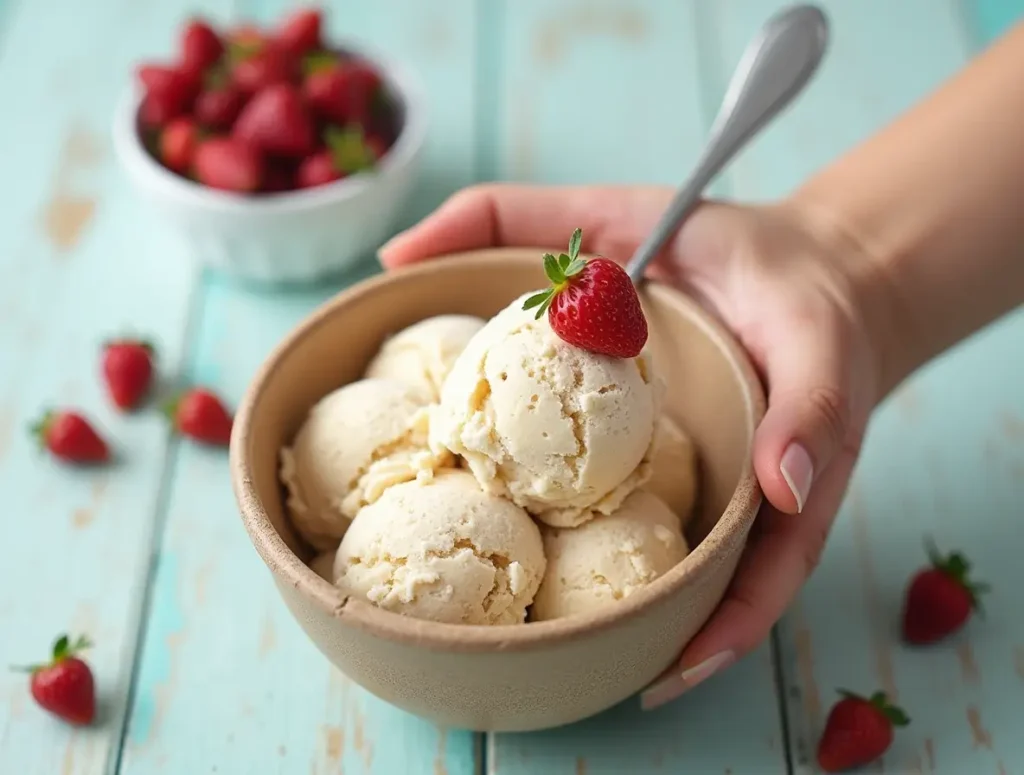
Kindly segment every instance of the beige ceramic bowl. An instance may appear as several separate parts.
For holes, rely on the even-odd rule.
[[[493,627],[443,624],[404,617],[343,596],[307,566],[312,553],[287,525],[278,475],[278,451],[296,432],[312,404],[332,389],[357,379],[386,336],[425,317],[446,312],[492,316],[521,293],[544,286],[539,249],[508,249],[467,253],[374,278],[344,291],[317,310],[272,353],[249,388],[237,416],[230,450],[233,484],[246,529],[294,617],[324,655],[354,681],[390,703],[444,725],[484,731],[534,730],[570,723],[604,710],[643,688],[668,667],[717,606],[734,571],[761,500],[750,458],[752,434],[765,409],[760,384],[739,346],[691,300],[666,287],[648,283],[642,292],[655,358],[668,383],[666,409],[691,433],[701,455],[701,499],[691,529],[692,555],[656,582],[599,613],[537,623]]]

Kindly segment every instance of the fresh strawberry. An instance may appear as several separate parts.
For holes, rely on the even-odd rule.
[[[224,52],[224,47],[218,35],[210,25],[201,19],[192,19],[184,28],[181,41],[181,58],[183,69],[197,77],[201,77],[204,72],[218,61]]]
[[[106,342],[103,347],[101,368],[109,395],[117,407],[123,410],[134,409],[149,390],[152,383],[154,371],[154,350],[148,342],[128,338]]]
[[[967,621],[975,609],[981,611],[980,595],[990,590],[988,584],[973,582],[968,578],[971,566],[964,556],[955,552],[943,558],[934,546],[929,544],[927,548],[931,566],[918,571],[911,580],[906,593],[902,621],[903,638],[908,644],[919,645],[931,644],[959,630]]]
[[[198,82],[187,73],[179,68],[152,64],[145,64],[137,68],[137,76],[143,87],[145,95],[144,100],[150,103],[149,113],[157,115],[165,122],[187,111],[198,90]]]
[[[257,152],[246,144],[230,137],[210,138],[199,144],[195,152],[193,169],[196,179],[201,183],[212,188],[237,192],[253,192],[259,187],[262,175],[262,162]]]
[[[191,119],[184,117],[179,117],[168,123],[161,132],[159,143],[159,153],[160,159],[166,167],[178,173],[185,174],[191,166],[196,146],[198,142],[198,129]]]
[[[383,82],[375,69],[365,63],[348,62],[332,68],[315,70],[306,77],[303,86],[304,96],[315,112],[323,118],[341,124],[359,124],[366,127],[371,121],[374,103]]]
[[[275,155],[300,158],[312,152],[315,143],[314,126],[298,92],[292,85],[281,83],[264,88],[256,94],[243,109],[234,126],[232,134],[236,138],[263,152]]]
[[[62,635],[55,643],[52,650],[52,657],[50,663],[18,669],[31,673],[30,686],[31,694],[40,707],[68,722],[77,725],[88,725],[93,721],[95,714],[95,684],[91,668],[76,655],[92,645],[83,635],[72,643],[66,635]]]
[[[272,85],[290,82],[296,71],[295,62],[284,51],[275,46],[267,44],[262,46],[257,52],[234,62],[231,71],[231,79],[233,84],[246,95],[252,95]]]
[[[869,700],[843,690],[839,690],[843,698],[837,702],[830,711],[817,753],[818,764],[826,772],[838,772],[864,765],[880,757],[890,746],[893,740],[893,728],[905,726],[911,721],[900,708],[891,705],[883,692],[876,692]]]
[[[283,48],[294,56],[299,57],[312,50],[321,48],[321,38],[322,12],[315,8],[305,8],[294,12],[283,20],[277,35],[277,41]]]
[[[232,429],[233,419],[219,398],[209,390],[202,388],[191,388],[165,407],[165,412],[172,422],[175,429],[183,435],[211,445],[228,445]]]
[[[324,150],[313,154],[302,161],[297,171],[296,180],[297,188],[310,188],[326,184],[340,179],[345,176],[335,167],[334,160],[330,151]]]
[[[42,446],[59,459],[72,463],[98,463],[107,461],[110,456],[107,444],[82,415],[72,410],[47,411],[40,420],[33,424],[31,431],[38,439]]]
[[[204,90],[196,98],[193,111],[196,121],[205,127],[216,130],[225,131],[230,129],[245,103],[245,98],[239,90],[229,85],[223,87]]]
[[[184,112],[167,100],[156,96],[150,95],[144,97],[139,109],[139,122],[146,130],[159,130]]]
[[[324,143],[332,161],[334,168],[344,176],[373,168],[377,158],[374,151],[358,126],[343,129],[333,126],[328,126],[324,132]]]
[[[545,272],[553,287],[527,298],[522,309],[537,309],[536,319],[547,311],[551,327],[563,341],[592,352],[622,358],[638,356],[648,339],[648,326],[636,290],[625,271],[613,261],[603,258],[586,260],[579,258],[582,236],[581,229],[576,229],[569,242],[569,253],[556,257],[550,253],[543,256]]]

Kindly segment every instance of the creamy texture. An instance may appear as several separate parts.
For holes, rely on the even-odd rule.
[[[531,610],[531,620],[539,621],[594,611],[620,600],[648,585],[684,559],[689,552],[677,516],[658,498],[645,490],[637,490],[627,497],[620,509],[611,515],[601,515],[574,529],[542,528],[547,569]]]
[[[359,509],[377,499],[389,486],[415,478],[428,479],[434,468],[450,462],[450,456],[432,454],[427,447],[427,413],[411,388],[393,380],[373,379],[354,382],[327,395],[314,406],[291,446],[281,450],[281,478],[288,491],[287,504],[292,523],[305,540],[318,550],[335,548]]]
[[[466,315],[440,315],[423,320],[400,331],[385,341],[378,353],[368,366],[365,376],[369,378],[388,378],[400,381],[415,389],[425,402],[435,402],[439,399],[441,388],[456,359],[471,339],[484,326],[485,321],[478,317]]]
[[[364,508],[353,521],[338,550],[334,566],[334,581],[341,591],[389,611],[438,622],[494,625],[522,623],[546,568],[540,532],[528,515],[509,501],[483,492],[471,474],[457,470],[439,471],[429,483],[409,482],[390,487],[376,502]]]
[[[644,487],[664,501],[677,515],[684,530],[692,516],[698,488],[698,474],[696,450],[691,439],[674,420],[664,415],[657,422],[655,439],[651,461],[652,475]]]
[[[660,403],[660,388],[646,353],[635,359],[622,359],[593,354],[563,342],[552,330],[545,315],[535,321],[535,312],[521,310],[527,293],[486,323],[458,357],[442,389],[440,404],[433,409],[429,439],[434,450],[447,450],[464,457],[473,474],[486,491],[507,497],[548,525],[576,526],[598,513],[612,513],[628,494],[647,480],[655,417]]]

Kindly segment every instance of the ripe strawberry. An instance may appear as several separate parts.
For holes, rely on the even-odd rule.
[[[198,142],[198,129],[193,121],[185,116],[174,119],[165,126],[160,136],[159,145],[159,156],[164,165],[175,172],[185,174],[191,166],[196,146]]]
[[[307,75],[303,85],[303,93],[309,105],[323,118],[341,124],[359,124],[366,127],[371,122],[374,102],[383,82],[374,68],[364,63],[347,62],[331,68],[315,70]]]
[[[246,144],[230,137],[211,138],[199,144],[195,152],[193,170],[197,180],[201,183],[212,188],[237,192],[253,192],[259,187],[262,174],[262,163],[258,154]]]
[[[83,635],[73,642],[64,634],[54,643],[51,662],[43,665],[35,665],[20,669],[31,674],[30,691],[39,706],[60,718],[75,725],[88,725],[95,717],[95,688],[93,675],[89,666],[75,655],[93,645]]]
[[[331,152],[327,150],[322,150],[304,159],[297,170],[296,183],[298,188],[311,188],[335,181],[345,177],[336,168]]]
[[[557,257],[546,253],[543,258],[545,271],[553,287],[527,298],[522,309],[537,308],[537,320],[546,310],[551,327],[563,341],[592,352],[622,358],[632,358],[640,353],[648,337],[647,323],[636,290],[625,271],[613,261],[603,258],[587,260],[579,258],[582,236],[581,229],[576,229],[569,242],[569,253]]]
[[[103,347],[101,369],[110,397],[117,407],[123,410],[129,410],[135,408],[148,391],[151,385],[154,371],[153,364],[154,350],[150,344],[136,339],[121,339],[105,343]]]
[[[107,461],[110,456],[107,444],[82,415],[72,410],[46,411],[40,420],[33,424],[31,431],[39,440],[42,446],[59,459],[72,463],[97,463]]]
[[[193,111],[196,121],[203,126],[211,129],[225,131],[230,129],[245,103],[244,95],[231,85],[219,88],[207,89],[201,92],[196,98]]]
[[[218,397],[207,389],[201,388],[190,388],[165,407],[165,412],[172,422],[177,431],[186,436],[211,445],[228,445],[232,428],[233,419]]]
[[[223,53],[224,47],[216,32],[209,24],[200,19],[192,19],[184,28],[181,41],[181,58],[183,69],[197,77],[201,77],[204,72],[218,61]]]
[[[321,10],[314,8],[299,9],[283,20],[277,36],[278,43],[287,51],[294,56],[299,57],[312,50],[321,48],[321,37],[322,15]]]
[[[264,88],[255,95],[243,109],[236,122],[232,133],[234,137],[263,152],[275,155],[300,158],[310,153],[315,145],[314,127],[298,91],[289,84],[281,83]]]
[[[988,584],[971,582],[968,577],[971,566],[964,556],[955,552],[944,559],[932,544],[927,549],[932,566],[920,570],[913,576],[906,593],[903,615],[903,638],[908,644],[921,645],[933,643],[957,631],[967,622],[973,610],[981,610],[979,596],[989,590]]]
[[[145,95],[143,100],[151,105],[146,111],[151,119],[160,119],[161,124],[180,115],[188,109],[198,90],[198,81],[179,68],[160,65],[146,64],[137,68],[137,76],[143,86]]]
[[[231,79],[233,84],[246,95],[252,95],[272,85],[289,82],[296,70],[295,63],[283,50],[268,44],[262,44],[258,51],[234,62],[231,69]]]
[[[844,698],[837,702],[830,711],[817,753],[818,764],[826,772],[838,772],[867,764],[881,756],[891,745],[893,738],[893,727],[906,726],[911,721],[900,708],[890,705],[884,692],[876,692],[869,700],[843,690],[839,691]]]

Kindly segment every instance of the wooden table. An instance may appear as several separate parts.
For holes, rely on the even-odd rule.
[[[274,17],[286,0],[0,0],[0,490],[7,493],[0,532],[0,664],[35,661],[63,628],[89,632],[97,644],[90,656],[102,694],[101,724],[74,732],[34,708],[21,675],[0,672],[0,771],[5,775],[348,773],[470,775],[814,772],[813,749],[836,687],[891,692],[914,718],[884,760],[886,773],[1024,773],[1024,622],[1019,601],[1024,487],[1024,318],[1014,315],[918,375],[880,411],[823,564],[766,646],[673,706],[643,715],[633,701],[570,728],[538,734],[481,736],[436,727],[378,701],[332,669],[288,616],[238,520],[223,455],[172,440],[158,414],[127,418],[111,413],[96,380],[98,343],[128,327],[154,337],[164,371],[175,381],[209,383],[236,401],[269,349],[293,324],[340,286],[277,294],[248,291],[199,272],[136,199],[112,156],[109,127],[112,111],[135,59],[169,51],[180,19],[197,6],[215,19]],[[375,3],[336,3],[332,27],[372,42],[417,69],[429,88],[433,119],[427,166],[407,221],[421,217],[455,189],[478,180],[678,183],[693,162],[744,43],[777,5],[769,0],[575,0],[389,0]],[[756,200],[777,196],[939,84],[1024,8],[1021,2],[960,3],[951,0],[836,0],[828,4],[835,40],[823,70],[797,106],[734,165],[715,193]],[[923,561],[923,536],[966,551],[992,586],[987,616],[945,647],[911,653],[895,637],[905,578]],[[37,453],[23,428],[40,409],[55,402],[84,406],[117,441],[121,462],[102,472],[69,472]],[[377,271],[371,260],[346,283]]]

